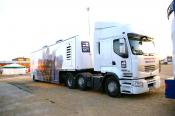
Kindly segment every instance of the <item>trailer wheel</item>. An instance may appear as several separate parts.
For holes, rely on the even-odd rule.
[[[118,81],[113,77],[109,77],[111,78],[107,78],[107,80],[105,82],[105,90],[108,95],[112,97],[120,97],[121,95],[120,89],[120,85]]]
[[[85,77],[81,74],[79,75],[78,76],[78,85],[80,90],[86,90],[87,88],[87,81]]]
[[[33,75],[33,81],[38,81],[35,79],[35,75]]]
[[[71,89],[75,89],[76,87],[76,79],[74,79],[74,77],[72,73],[67,73],[66,76],[66,83],[67,87]]]

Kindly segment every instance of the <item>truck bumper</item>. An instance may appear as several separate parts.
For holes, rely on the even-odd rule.
[[[151,90],[151,89],[155,89],[160,87],[160,78],[159,76],[155,76],[151,79],[147,79],[149,80],[144,79],[132,80],[123,80],[123,82],[121,82],[121,93],[134,94],[139,94],[147,92]]]

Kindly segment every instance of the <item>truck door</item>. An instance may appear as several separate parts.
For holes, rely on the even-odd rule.
[[[100,52],[99,50],[100,54],[100,61],[99,62],[101,63],[98,63],[102,65],[99,67],[103,68],[102,67],[106,68],[104,67],[108,68],[112,66],[111,62],[112,58],[111,50],[112,48],[111,40],[110,39],[106,39],[104,40],[100,40]]]
[[[131,70],[131,59],[129,58],[128,49],[127,43],[125,38],[114,38],[112,41],[112,50],[113,48],[112,53],[112,66],[116,67],[118,70],[123,71],[130,72]]]

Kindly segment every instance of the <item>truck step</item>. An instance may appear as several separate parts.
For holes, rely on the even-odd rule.
[[[103,78],[103,76],[99,75],[101,76],[95,76],[97,75],[91,77],[96,78]]]

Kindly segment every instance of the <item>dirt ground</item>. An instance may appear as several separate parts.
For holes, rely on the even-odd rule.
[[[91,90],[85,91],[81,91],[77,89],[71,90],[62,85],[53,84],[38,82],[33,82],[29,77],[29,75],[13,76],[10,77],[6,76],[0,77],[0,116],[40,116],[38,115],[47,116],[175,116],[175,100],[165,98],[164,93],[164,79],[168,78],[172,76],[172,65],[163,65],[161,74],[162,82],[161,88],[156,90],[150,91],[150,92],[138,95],[124,95],[120,98],[112,98],[105,94],[100,92]]]

